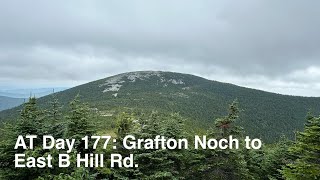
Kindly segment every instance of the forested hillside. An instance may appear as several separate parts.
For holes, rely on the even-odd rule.
[[[272,142],[283,135],[293,138],[295,130],[302,130],[303,125],[306,114],[310,110],[316,113],[320,110],[320,98],[287,96],[241,87],[235,85],[213,81],[192,75],[168,72],[144,71],[146,72],[134,72],[121,74],[92,82],[82,85],[57,93],[56,97],[60,100],[62,105],[66,106],[77,94],[81,94],[81,100],[88,103],[92,111],[102,118],[106,118],[115,117],[118,112],[150,112],[154,110],[165,113],[179,112],[181,116],[187,119],[187,126],[198,130],[205,129],[212,120],[226,113],[225,107],[235,99],[240,102],[241,116],[238,122],[239,125],[243,126],[246,133],[258,138],[262,138],[266,142]],[[0,113],[1,121],[14,120],[17,114],[17,108]],[[47,96],[39,99],[39,104],[42,108],[47,106],[51,96]]]
[[[24,99],[22,98],[14,98],[2,96],[0,96],[0,111],[7,109],[8,109],[21,105],[24,101]]]
[[[194,134],[186,129],[186,119],[176,113],[164,113],[154,112],[146,114],[137,114],[121,113],[116,116],[114,124],[104,121],[105,128],[101,129],[98,123],[99,119],[86,103],[81,102],[78,94],[67,106],[69,112],[62,112],[62,107],[56,97],[52,96],[49,105],[46,109],[38,107],[36,98],[31,98],[24,105],[17,119],[17,123],[5,125],[0,132],[0,179],[8,180],[12,179],[21,180],[29,179],[44,180],[59,180],[130,179],[166,179],[175,180],[182,179],[243,180],[268,180],[272,179],[305,180],[320,179],[319,147],[320,129],[320,118],[308,113],[303,132],[298,132],[295,142],[282,137],[278,142],[271,144],[265,144],[259,149],[247,149],[243,147],[236,149],[197,149],[193,147],[187,148],[170,149],[166,148],[154,149],[147,148],[146,143],[142,148],[126,149],[121,142],[129,135],[141,139],[154,139],[158,136],[177,139],[184,138],[191,140]],[[18,135],[26,135],[35,134],[41,137],[49,134],[56,138],[75,139],[75,147],[69,152],[71,165],[66,168],[58,168],[58,161],[52,161],[55,168],[50,167],[36,168],[16,168],[14,159],[17,153],[23,153],[27,155],[28,164],[33,164],[28,158],[37,157],[41,158],[51,155],[56,159],[60,153],[65,153],[66,149],[42,149],[42,139],[36,139],[34,149],[14,149]],[[225,115],[211,121],[207,131],[203,134],[209,138],[224,139],[230,136],[237,138],[244,137],[243,128],[236,123],[241,117],[238,101],[233,101],[226,109]],[[96,149],[91,146],[86,147],[81,138],[92,135],[100,135],[111,136],[118,140],[113,142],[117,149],[110,146],[100,146]],[[86,167],[83,163],[80,167],[75,166],[78,158],[77,154],[99,153],[104,155],[103,167]],[[110,168],[110,156],[113,152],[128,157],[131,153],[134,161],[140,165],[128,168],[118,165]]]

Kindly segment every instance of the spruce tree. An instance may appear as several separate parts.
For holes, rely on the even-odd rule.
[[[33,157],[39,157],[43,155],[43,151],[35,151],[35,149],[39,149],[42,145],[42,136],[45,134],[43,122],[44,120],[42,111],[38,109],[35,97],[30,97],[28,102],[23,105],[23,108],[20,112],[20,117],[19,117],[16,125],[5,125],[5,136],[7,136],[1,143],[0,153],[1,167],[2,171],[3,171],[1,179],[29,179],[36,178],[40,174],[42,170],[38,170],[34,168],[22,168],[18,170],[15,168],[14,163],[15,154],[26,154],[26,158],[31,152]],[[15,150],[14,148],[18,135],[26,136],[24,135],[36,135],[39,137],[34,140],[34,149],[29,149],[25,150],[21,148],[21,147]]]
[[[85,142],[81,140],[84,136],[88,136],[89,137],[94,134],[94,130],[90,121],[89,106],[86,104],[81,102],[80,100],[80,96],[79,94],[69,103],[70,109],[69,113],[66,117],[66,118],[68,122],[67,126],[66,135],[65,133],[66,138],[71,138],[76,139],[76,143],[75,144],[77,152],[82,153],[88,152],[92,152],[93,151],[89,149],[85,150],[84,143]]]
[[[136,127],[135,126],[134,122],[136,118],[133,114],[131,114],[123,112],[118,115],[116,119],[116,130],[117,142],[115,143],[116,147],[118,148],[111,153],[118,153],[122,155],[123,156],[130,156],[128,155],[133,152],[125,148],[121,142],[123,141],[124,137],[134,132]],[[111,178],[118,179],[132,179],[134,178],[137,171],[137,170],[131,168],[115,167],[112,172]]]
[[[287,179],[291,179],[296,180],[303,179],[307,180],[320,179],[320,117],[314,117],[309,114],[307,117],[307,122],[306,122],[304,131],[297,134],[297,140],[293,146],[289,150],[290,154],[294,157],[294,160],[290,163],[282,170],[283,176]]]
[[[21,179],[23,178],[18,178],[22,175],[19,170],[17,173],[14,166],[14,160],[16,152],[17,153],[21,153],[25,150],[15,150],[14,148],[16,141],[18,135],[16,131],[16,126],[11,124],[4,124],[1,128],[1,138],[2,136],[0,143],[0,179],[5,179],[3,180],[10,179]]]
[[[217,129],[221,133],[220,136],[225,138],[231,135],[235,136],[239,136],[243,132],[243,128],[237,125],[236,126],[236,121],[239,117],[239,114],[241,111],[239,107],[239,103],[237,99],[236,98],[229,106],[229,110],[228,115],[221,118],[216,119],[215,123],[214,121],[216,131]]]
[[[207,150],[199,150],[200,156],[198,154],[198,158],[202,158],[201,163],[196,168],[198,172],[197,176],[202,178],[221,179],[253,179],[249,173],[245,159],[245,153],[243,149],[223,149],[225,150],[217,149],[213,150],[209,149]],[[229,106],[229,111],[227,115],[221,118],[216,119],[213,126],[207,134],[207,138],[214,138],[218,140],[224,138],[228,138],[231,134],[234,138],[241,139],[243,132],[242,127],[236,125],[236,121],[239,117],[239,114],[241,111],[238,105],[238,101],[234,100]]]
[[[65,124],[63,121],[62,110],[62,106],[61,106],[59,101],[55,94],[53,94],[51,95],[52,99],[49,103],[49,108],[45,110],[46,120],[46,133],[52,135],[56,138],[62,138],[65,128]]]
[[[43,134],[43,114],[38,108],[36,104],[36,98],[34,97],[30,97],[28,102],[25,103],[23,108],[20,112],[20,118],[17,124],[17,128],[18,134],[23,135],[39,135]]]
[[[134,154],[134,162],[140,165],[139,167],[127,169],[128,168],[115,168],[113,171],[113,176],[118,179],[177,179],[182,177],[185,162],[184,161],[184,154],[185,150],[151,149],[137,149],[129,151],[124,149],[117,145],[117,151],[123,155]],[[154,112],[146,119],[125,115],[120,117],[125,119],[120,120],[118,134],[118,139],[121,140],[126,135],[130,134],[134,135],[136,139],[154,139],[157,135],[161,135],[167,138],[181,138],[185,136],[184,121],[182,117],[178,114],[164,115]]]
[[[254,152],[258,152],[262,151],[264,155],[263,160],[254,166],[256,167],[251,167],[256,169],[257,173],[259,169],[261,171],[259,176],[264,175],[262,179],[279,179],[279,180],[283,179],[280,170],[288,161],[289,157],[288,148],[292,145],[292,141],[288,140],[286,137],[282,136],[279,141],[273,144],[267,145],[261,150],[257,151],[251,151]],[[251,160],[251,162],[255,161],[256,162],[260,160],[259,156]]]
[[[184,169],[184,156],[187,150],[181,149],[183,150],[175,149],[171,150],[167,149],[160,149],[152,150],[142,149],[135,152],[136,156],[136,160],[139,164],[139,171],[142,175],[138,178],[155,179],[177,179],[182,177],[182,172]],[[150,138],[154,139],[157,135],[161,135],[167,138],[179,139],[186,137],[186,132],[184,128],[184,119],[178,114],[171,114],[168,116],[160,115],[154,112],[141,128],[139,132],[135,136],[143,139]]]

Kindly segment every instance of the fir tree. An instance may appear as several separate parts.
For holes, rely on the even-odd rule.
[[[117,122],[116,128],[117,134],[116,132],[117,137],[117,141],[115,144],[117,148],[116,150],[113,150],[113,153],[118,153],[122,155],[123,156],[127,156],[131,153],[130,150],[126,149],[121,142],[123,141],[124,137],[134,132],[136,127],[135,128],[134,122],[136,118],[133,114],[129,114],[123,112],[117,116],[116,122]],[[130,179],[134,178],[137,171],[137,170],[131,168],[127,168],[115,167],[113,170],[111,177],[117,179]]]
[[[249,165],[251,165],[250,172],[252,171],[257,172],[255,177],[259,176],[260,174],[261,179],[283,179],[280,170],[287,163],[289,158],[290,158],[288,151],[288,149],[292,143],[292,141],[288,140],[286,137],[282,136],[278,142],[270,145],[266,145],[263,150],[253,151],[250,152],[255,154],[259,156],[252,156],[250,160],[249,161]],[[264,156],[262,157],[260,156],[260,152],[263,152]],[[252,165],[252,162],[256,162],[256,164]],[[261,177],[261,175],[262,174],[265,176]]]
[[[185,162],[183,157],[187,150],[182,149],[182,150],[177,149],[171,150],[166,149],[150,150],[143,149],[135,151],[136,157],[136,161],[140,164],[138,169],[141,174],[138,178],[155,179],[177,179],[182,177]],[[171,114],[168,116],[161,116],[157,113],[153,113],[150,117],[136,134],[136,137],[143,138],[154,138],[158,135],[161,135],[167,138],[172,138],[176,139],[185,138],[186,134],[184,127],[184,119],[178,114]]]
[[[17,128],[18,134],[23,135],[39,135],[43,134],[43,128],[42,130],[43,124],[43,117],[42,113],[38,108],[36,104],[36,98],[34,97],[30,97],[28,102],[25,103],[23,108],[20,113],[20,118],[18,122]]]
[[[223,149],[225,150],[218,149],[215,150],[199,150],[200,155],[202,155],[202,163],[197,166],[198,176],[205,178],[209,177],[212,179],[253,179],[249,173],[245,159],[245,155],[243,149]],[[238,106],[238,101],[236,100],[229,105],[229,110],[228,115],[221,118],[216,119],[213,127],[208,133],[207,138],[213,138],[217,139],[226,138],[231,135],[235,138],[239,139],[242,135],[242,128],[236,125],[236,121],[239,117],[240,110]]]
[[[117,151],[120,153],[126,155],[133,152],[135,159],[135,163],[139,164],[139,167],[130,169],[124,168],[118,168],[114,169],[113,176],[118,179],[177,179],[182,176],[185,162],[184,161],[184,150],[152,149],[145,149],[143,148],[130,151],[123,149]],[[132,134],[138,139],[148,139],[146,138],[154,139],[157,135],[161,135],[167,138],[181,138],[185,136],[184,121],[180,115],[176,114],[172,114],[168,116],[164,116],[154,111],[148,118],[144,119],[137,119],[132,116],[124,115],[120,116],[125,119],[120,120],[120,125],[118,126],[121,130],[118,130],[118,139],[128,134]],[[122,131],[125,129],[127,131]]]
[[[63,121],[62,111],[62,107],[60,104],[58,99],[55,94],[52,94],[52,99],[49,103],[49,107],[46,111],[45,109],[46,121],[46,130],[47,134],[50,134],[54,136],[52,137],[58,138],[62,138],[65,129],[65,125]]]
[[[38,149],[42,144],[42,137],[44,134],[43,117],[43,113],[39,110],[37,106],[35,97],[31,97],[28,102],[25,103],[22,110],[21,110],[19,119],[16,126],[9,125],[5,126],[5,133],[7,137],[1,143],[0,153],[1,165],[1,170],[3,167],[2,179],[31,179],[37,177],[41,171],[34,168],[24,168],[17,170],[14,165],[14,158],[15,154],[28,154],[32,153],[32,156],[37,157],[41,157],[44,151],[38,152],[33,152],[34,150],[29,149],[25,150],[21,148],[15,149],[14,148],[17,138],[20,135],[24,136],[27,135],[36,135],[39,137],[34,140],[34,149]]]
[[[93,151],[89,149],[85,150],[84,143],[81,139],[85,136],[91,137],[94,133],[95,132],[90,122],[90,118],[89,109],[88,105],[80,101],[80,95],[77,95],[70,103],[70,109],[69,113],[66,117],[67,121],[68,121],[66,133],[65,137],[76,139],[75,148],[79,153],[91,152]]]
[[[306,121],[304,132],[297,133],[297,140],[293,146],[289,150],[290,154],[292,154],[295,160],[287,165],[282,171],[283,175],[286,179],[303,179],[307,180],[320,179],[320,117],[314,117],[309,114],[307,117],[307,123]]]
[[[216,129],[218,129],[221,133],[220,137],[227,137],[230,135],[237,136],[241,135],[242,131],[243,131],[242,127],[236,125],[235,123],[238,118],[239,118],[239,113],[242,111],[239,109],[238,100],[234,100],[229,106],[229,112],[227,116],[220,118],[216,119],[215,124]]]

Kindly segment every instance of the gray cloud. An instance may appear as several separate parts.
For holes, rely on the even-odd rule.
[[[27,1],[9,0],[0,2],[0,87],[9,86],[24,86],[28,85],[41,86],[69,86],[83,83],[110,75],[127,71],[142,70],[166,70],[184,72],[203,76],[212,79],[280,93],[310,96],[320,96],[320,40],[319,1],[312,1],[304,2],[296,0],[288,2],[272,0],[222,1],[151,1],[147,0],[129,1],[64,1],[60,0],[48,2],[39,0]]]

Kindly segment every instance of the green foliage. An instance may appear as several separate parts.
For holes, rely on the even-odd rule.
[[[4,125],[1,130],[0,157],[0,179],[15,179],[19,180],[32,179],[91,179],[95,179],[94,173],[89,173],[89,170],[84,168],[77,168],[73,165],[68,168],[22,168],[18,169],[14,167],[14,158],[15,154],[26,154],[26,157],[46,157],[50,153],[53,157],[57,157],[59,153],[66,153],[54,149],[49,151],[42,149],[42,144],[41,140],[43,135],[49,133],[57,137],[61,137],[65,134],[64,138],[71,137],[81,137],[85,135],[90,135],[94,133],[93,129],[89,123],[89,118],[88,107],[79,101],[77,96],[70,104],[70,114],[65,118],[62,115],[59,104],[57,99],[53,99],[49,108],[44,111],[40,110],[37,106],[37,102],[35,98],[30,98],[28,102],[24,104],[24,107],[21,111],[19,119],[16,125],[8,124]],[[29,149],[25,150],[18,148],[16,151],[14,148],[18,135],[36,135],[39,137],[34,142],[35,146],[33,150]],[[75,161],[75,152],[83,152],[83,146],[78,142],[76,149],[76,151],[71,154],[71,160],[73,164]],[[68,129],[66,129],[62,121],[65,119],[69,119]],[[53,166],[57,167],[58,165],[56,160],[53,160]]]
[[[133,169],[117,168],[113,171],[113,177],[121,179],[177,179],[182,176],[184,168],[184,156],[187,150],[174,150],[158,149],[154,150],[144,149],[138,149],[130,151],[122,149],[118,152],[125,156],[131,153],[135,154],[135,163],[139,164],[139,167]],[[171,114],[167,116],[161,115],[154,111],[150,116],[144,119],[137,119],[130,115],[122,115],[118,128],[118,137],[120,140],[122,135],[133,134],[138,139],[148,139],[146,138],[154,139],[158,134],[170,138],[182,138],[186,136],[186,132],[184,128],[184,119],[178,114]]]
[[[202,154],[202,159],[200,165],[196,164],[197,167],[195,172],[197,177],[216,179],[253,179],[249,172],[245,158],[244,150],[238,149],[231,149],[219,150],[221,149],[213,150],[208,149],[206,150],[198,151],[198,153]],[[241,139],[242,132],[242,128],[235,124],[237,119],[239,118],[240,109],[239,109],[237,100],[235,100],[229,107],[228,115],[221,118],[217,118],[214,123],[214,126],[210,130],[206,136],[217,139],[226,138],[231,135],[235,138]]]
[[[183,171],[184,160],[183,156],[187,150],[161,150],[163,149],[155,150],[142,150],[137,150],[136,155],[136,159],[139,164],[138,170],[143,174],[140,178],[153,179],[176,179],[181,176],[181,172]],[[161,117],[156,114],[152,114],[150,118],[146,122],[134,135],[138,138],[155,138],[155,136],[160,135],[164,136],[167,138],[174,138],[176,139],[185,137],[186,133],[183,124],[183,118],[178,114],[171,114],[167,117]]]
[[[58,99],[61,94],[55,94],[46,105],[42,106],[48,100],[31,98],[22,108],[15,124],[11,123],[4,124],[1,128],[0,135],[0,179],[14,179],[20,180],[28,179],[48,180],[102,179],[231,179],[259,179],[263,180],[272,179],[314,179],[319,178],[320,136],[320,118],[308,116],[304,132],[298,133],[296,142],[292,145],[291,141],[283,137],[277,143],[265,145],[261,150],[232,149],[218,150],[196,150],[190,147],[194,133],[194,128],[199,127],[199,121],[191,121],[182,114],[190,111],[185,103],[185,107],[175,104],[178,97],[170,97],[170,105],[162,104],[162,99],[157,96],[153,97],[160,102],[142,104],[151,106],[142,111],[138,108],[126,108],[126,113],[122,113],[122,107],[108,111],[117,114],[117,118],[101,116],[94,108],[90,108],[88,104],[82,102],[85,98],[78,96],[70,100],[69,106],[63,109],[65,98],[61,104]],[[76,148],[71,154],[71,166],[67,168],[25,168],[18,169],[14,167],[14,154],[21,153],[34,157],[44,157],[50,154],[55,157],[60,153],[66,153],[62,150],[43,150],[40,146],[41,142],[35,142],[36,146],[34,150],[25,150],[21,149],[13,150],[18,135],[25,135],[29,134],[36,134],[41,137],[46,134],[51,134],[58,138],[75,138],[79,140],[84,136],[103,134],[112,135],[117,138],[116,149],[109,148],[105,150],[101,149],[93,150],[94,149],[85,150],[81,141],[76,141]],[[210,138],[221,139],[231,135],[235,138],[240,139],[244,137],[244,130],[240,125],[247,120],[246,110],[242,112],[242,108],[248,104],[243,105],[240,97],[241,109],[237,100],[231,103],[228,110],[212,110],[213,112],[218,111],[219,116],[212,116],[215,121],[210,123],[205,134]],[[121,153],[124,157],[134,153],[134,162],[140,165],[134,168],[107,167],[99,168],[76,168],[74,164],[77,153],[104,153],[106,157],[106,164],[110,163],[110,153]],[[130,134],[139,139],[153,139],[158,135],[176,139],[181,138],[187,138],[190,142],[189,149],[176,150],[160,149],[156,150],[142,149],[128,150],[124,149],[121,142],[125,136]],[[168,110],[152,111],[158,105],[162,107],[165,106]],[[132,93],[142,91],[138,87],[134,87],[131,83]],[[177,87],[168,85],[167,94]],[[157,92],[158,86],[149,86],[150,90]],[[183,110],[181,114],[175,112],[175,107]],[[190,92],[188,103],[194,103]],[[218,105],[227,107],[228,100]],[[196,103],[192,105],[195,111],[199,110]],[[138,85],[144,85],[144,81],[137,81]],[[120,99],[121,103],[127,103],[124,99]],[[57,167],[57,160],[52,163]],[[133,98],[140,96],[136,94]],[[39,101],[41,106],[37,106]],[[273,124],[268,127],[276,126]]]
[[[294,160],[285,167],[282,172],[285,178],[290,179],[304,179],[308,180],[315,179],[320,179],[320,117],[315,117],[308,115],[306,124],[305,125],[305,130],[297,134],[297,140],[293,146],[289,150],[290,154],[294,157]]]
[[[56,176],[49,175],[44,178],[45,177],[39,177],[35,180],[45,180],[49,179],[56,180],[95,180],[96,174],[90,174],[88,170],[85,168],[81,167],[79,168],[78,168],[73,172],[70,174],[61,173],[58,175],[54,175]]]
[[[280,171],[288,162],[290,158],[288,151],[288,148],[291,146],[292,142],[287,139],[288,138],[282,137],[279,142],[278,142],[274,144],[265,145],[259,150],[247,150],[244,152],[245,158],[249,172],[253,178],[254,179],[260,180],[279,179],[279,180],[283,179]]]
[[[18,149],[16,151],[14,148],[16,140],[19,135],[25,136],[26,135],[37,135],[42,138],[44,134],[45,130],[43,128],[43,113],[38,108],[36,102],[36,98],[30,98],[28,102],[24,104],[24,108],[21,111],[19,120],[16,126],[9,125],[5,126],[5,133],[9,138],[2,140],[1,145],[0,157],[2,164],[1,164],[3,169],[1,175],[5,179],[24,179],[33,178],[37,176],[41,171],[41,170],[34,169],[30,168],[30,169],[25,168],[18,171],[17,172],[14,166],[14,161],[15,154],[24,153],[28,154],[32,153],[32,155],[37,157],[42,155],[42,151],[38,151],[36,146],[34,151]],[[38,139],[34,141],[34,144],[41,144],[42,142]]]
[[[50,96],[52,97],[52,99],[49,103],[49,107],[45,110],[45,116],[46,122],[45,120],[46,131],[47,129],[46,134],[49,134],[56,138],[62,138],[64,134],[65,127],[66,125],[64,121],[65,120],[62,113],[62,106],[61,106],[59,101],[55,94],[54,94]]]
[[[41,127],[43,123],[43,117],[42,113],[38,108],[36,104],[36,98],[34,98],[30,97],[28,102],[24,104],[24,108],[21,110],[20,115],[20,120],[18,123],[17,128],[18,134],[23,135],[31,135],[35,134],[39,135],[43,134],[42,129],[37,127]]]
[[[46,110],[47,118],[47,119],[51,121],[51,123],[55,123],[62,119],[62,106],[61,106],[59,101],[55,94],[52,94],[54,95],[50,95],[52,96],[52,100],[49,102],[50,108],[51,109]]]
[[[86,135],[91,135],[93,131],[92,127],[90,126],[89,119],[89,109],[88,105],[85,104],[80,102],[80,97],[78,94],[73,101],[70,102],[70,110],[68,115],[66,119],[67,119],[68,123],[66,135],[68,137],[77,139],[81,138]]]
[[[131,133],[132,127],[133,129],[133,124],[134,116],[127,113],[121,113],[117,118],[117,137],[121,138],[120,139],[120,140],[124,138],[130,131]]]
[[[0,179],[12,179],[19,175],[23,173],[24,172],[19,171],[17,172],[13,171],[14,167],[13,161],[15,154],[19,152],[19,151],[14,150],[15,142],[17,135],[16,130],[16,126],[15,126],[11,124],[5,124],[3,128],[1,128],[1,138],[2,136],[0,143]]]
[[[88,136],[89,137],[94,134],[95,130],[90,122],[90,118],[89,109],[88,105],[84,103],[81,103],[80,99],[80,95],[77,95],[70,103],[70,109],[69,113],[66,117],[67,123],[67,128],[65,137],[69,138],[76,139],[75,146],[76,151],[82,153],[86,153],[91,152],[93,151],[89,149],[85,150],[84,143],[85,142],[81,140],[84,136]]]
[[[242,132],[242,128],[236,124],[236,121],[239,117],[240,110],[238,106],[238,102],[239,101],[235,100],[229,106],[229,110],[228,115],[222,118],[220,118],[216,119],[215,124],[215,128],[219,130],[221,134],[220,135],[225,138],[231,135],[236,136],[240,135]]]
[[[261,173],[266,175],[269,179],[282,179],[282,176],[280,172],[280,171],[284,165],[285,166],[288,162],[290,158],[290,156],[288,150],[292,143],[291,141],[284,137],[282,137],[279,142],[278,142],[274,144],[269,147],[265,148],[264,153],[264,157],[261,163],[261,168],[262,172]]]
[[[80,92],[82,96],[80,98],[83,102],[87,102],[91,108],[97,108],[97,115],[109,112],[115,117],[117,113],[126,112],[141,112],[150,113],[154,110],[167,114],[177,112],[186,119],[186,129],[205,132],[212,125],[211,120],[221,117],[227,113],[225,107],[236,98],[241,102],[241,106],[244,111],[241,115],[241,119],[235,123],[240,125],[245,129],[247,134],[253,137],[262,138],[264,142],[271,143],[276,141],[283,135],[291,139],[294,138],[294,131],[303,129],[303,122],[302,120],[309,109],[320,110],[319,98],[314,98],[287,96],[250,89],[237,86],[230,84],[207,80],[202,78],[186,74],[173,73],[169,72],[159,72],[159,75],[152,75],[152,72],[137,72],[143,79],[136,79],[133,83],[130,79],[135,73],[124,74],[95,81],[54,94],[61,100],[61,105],[65,106],[64,111],[68,111],[68,103]],[[112,91],[102,92],[109,87],[106,83],[113,79],[117,79],[124,82],[118,92]],[[18,107],[14,109],[0,112],[0,121],[16,119]],[[50,95],[39,99],[39,106],[45,109],[49,106],[48,102],[52,99]],[[180,80],[184,83],[178,84],[174,84],[168,80]],[[116,97],[112,94],[118,93]],[[107,117],[101,117],[102,120]]]

